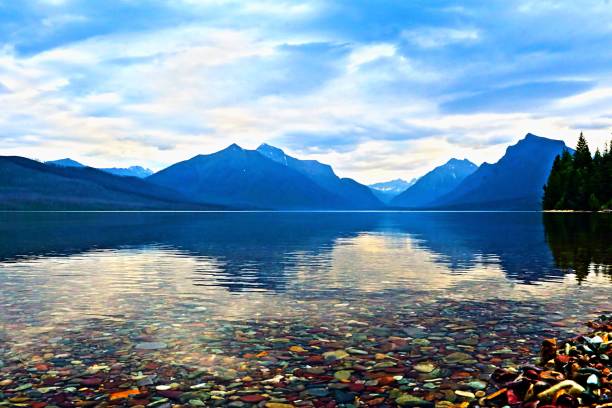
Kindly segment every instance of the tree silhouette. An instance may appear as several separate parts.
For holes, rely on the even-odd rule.
[[[587,142],[582,132],[579,137],[575,153],[573,155],[566,150],[563,154],[555,159],[548,179],[544,189],[542,204],[544,210],[587,210],[594,211],[612,208],[612,150],[609,144],[605,146],[603,154],[598,149],[592,157]]]

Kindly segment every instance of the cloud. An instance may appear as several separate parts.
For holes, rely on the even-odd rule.
[[[455,98],[441,104],[442,110],[446,112],[460,113],[471,112],[508,112],[525,111],[531,109],[536,109],[544,105],[552,103],[558,99],[578,94],[596,85],[589,81],[552,81],[542,82],[538,81],[506,86],[466,96]]]
[[[349,72],[353,72],[358,69],[361,65],[375,61],[381,58],[391,57],[396,54],[396,49],[394,45],[390,44],[373,44],[357,47],[350,53],[348,67]]]
[[[324,2],[317,0],[252,2],[237,0],[153,0],[109,2],[102,0],[41,1],[0,2],[0,138],[3,154],[18,154],[49,159],[70,155],[91,157],[91,165],[107,166],[139,164],[157,169],[200,153],[208,153],[234,142],[251,148],[266,140],[303,157],[313,157],[333,164],[340,174],[364,181],[417,176],[454,156],[479,162],[497,160],[508,145],[530,131],[574,143],[578,128],[588,129],[591,145],[601,145],[609,138],[606,117],[612,115],[612,53],[609,49],[611,8],[602,1],[590,0],[578,3],[521,1],[516,5],[498,2],[460,2],[445,0],[431,4],[373,0]]]
[[[293,131],[283,135],[276,139],[280,143],[294,150],[299,150],[311,153],[323,153],[331,151],[340,152],[348,152],[354,150],[361,144],[368,141],[383,141],[392,142],[412,140],[431,136],[437,133],[436,129],[417,126],[413,126],[408,124],[396,124],[385,128],[380,128],[355,125],[348,129],[342,129],[335,133],[321,133],[302,131]]]
[[[446,28],[428,27],[411,30],[403,31],[401,37],[412,44],[425,49],[445,47],[451,45],[461,44],[466,45],[479,41],[481,35],[479,31],[475,29],[464,28],[460,29],[454,28]]]

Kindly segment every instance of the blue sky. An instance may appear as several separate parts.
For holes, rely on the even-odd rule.
[[[200,153],[210,153],[234,142],[251,149],[266,141],[302,158],[315,158],[333,165],[339,174],[365,182],[418,176],[452,157],[467,158],[477,163],[497,161],[508,146],[529,132],[563,140],[573,146],[581,129],[592,144],[602,147],[612,131],[612,3],[607,0],[564,1],[530,0],[502,1],[347,1],[129,0],[0,0],[0,154],[15,154],[46,160],[69,156],[92,166],[142,165],[157,169]]]

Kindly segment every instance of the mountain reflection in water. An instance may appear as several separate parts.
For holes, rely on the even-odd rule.
[[[356,279],[378,273],[383,280],[388,275],[367,261],[381,257],[379,268],[395,269],[398,276],[416,266],[452,274],[478,273],[482,268],[495,267],[502,271],[507,280],[525,284],[562,279],[569,272],[575,272],[578,280],[588,279],[589,274],[611,274],[612,215],[606,214],[473,213],[472,213],[263,213],[38,213],[6,214],[0,215],[0,262],[13,263],[30,258],[66,257],[98,250],[120,250],[153,247],[179,251],[181,255],[208,260],[205,267],[194,271],[192,284],[221,286],[230,291],[259,290],[284,291],[300,272],[309,271],[318,282],[326,284],[325,276],[339,267],[347,270],[339,272]],[[426,256],[428,261],[421,265],[415,260],[420,256]],[[344,254],[350,258],[343,261],[337,259]],[[328,279],[342,280],[336,276]]]

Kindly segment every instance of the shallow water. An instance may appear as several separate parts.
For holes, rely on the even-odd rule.
[[[568,336],[579,331],[583,322],[610,308],[612,281],[612,215],[511,213],[7,213],[0,215],[0,376],[15,380],[4,388],[5,398],[17,396],[69,407],[75,398],[99,400],[114,391],[136,386],[141,376],[157,375],[152,384],[140,386],[143,402],[163,401],[154,386],[175,382],[179,394],[169,397],[206,401],[204,405],[251,404],[240,396],[265,393],[265,401],[291,402],[296,405],[341,404],[354,393],[360,402],[384,397],[383,405],[393,401],[395,389],[430,400],[454,400],[453,390],[475,379],[486,379],[493,367],[532,362],[541,337]],[[325,351],[359,349],[360,353],[325,362],[323,373],[303,374]],[[94,376],[102,382],[71,393],[71,381]],[[372,381],[384,375],[398,377],[357,391],[342,386]],[[415,371],[413,366],[426,360],[436,367],[434,374]],[[350,369],[353,376],[344,382],[333,378],[335,370]],[[188,388],[204,378],[210,384],[196,395]],[[458,361],[447,357],[454,352],[470,355]],[[158,343],[154,350],[139,350],[143,343]],[[279,384],[265,383],[279,374],[286,378]],[[16,384],[33,384],[29,390],[15,391]],[[35,390],[48,385],[59,388],[42,393]],[[375,366],[386,358],[394,363],[388,367]],[[97,373],[90,369],[96,365],[109,366]],[[190,380],[195,369],[206,373]],[[308,393],[323,386],[327,392]],[[290,346],[298,346],[305,351],[291,351]]]

